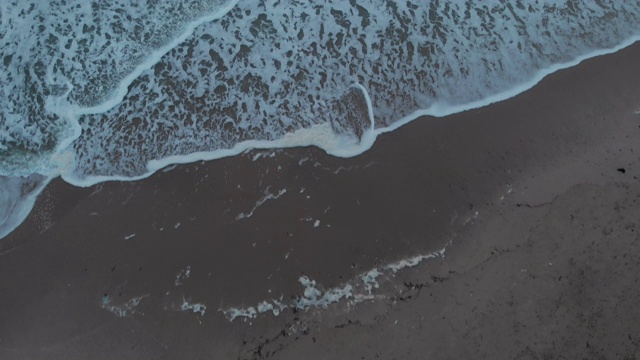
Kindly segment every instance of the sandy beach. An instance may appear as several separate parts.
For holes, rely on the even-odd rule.
[[[640,44],[636,44],[617,53],[590,59],[575,67],[552,74],[534,88],[507,101],[443,118],[422,118],[379,138],[371,150],[355,158],[334,158],[315,148],[252,151],[232,158],[171,167],[137,182],[109,182],[82,190],[55,179],[41,195],[26,222],[0,242],[0,359],[458,359],[462,358],[513,359],[633,359],[640,356],[640,314],[635,303],[639,296],[640,218]],[[350,296],[326,307],[294,308],[297,300],[309,297],[299,279],[304,275],[320,292],[352,285]],[[369,270],[445,249],[444,253],[399,271],[385,271],[368,290],[360,277]],[[247,309],[273,299],[285,306],[277,317],[271,311],[230,321],[229,308]]]

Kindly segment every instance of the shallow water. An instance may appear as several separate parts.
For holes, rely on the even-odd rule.
[[[525,1],[420,2],[371,0],[331,1],[251,1],[195,0],[142,2],[132,6],[128,1],[101,2],[60,0],[44,3],[37,1],[16,1],[0,3],[0,120],[0,173],[3,181],[0,212],[5,220],[0,227],[2,237],[21,222],[46,179],[31,187],[34,173],[50,178],[61,175],[66,180],[81,187],[110,179],[140,179],[169,164],[235,155],[250,147],[318,145],[333,154],[345,156],[365,151],[379,134],[426,113],[445,114],[479,106],[520,93],[549,72],[632,42],[640,33],[640,2],[610,3],[595,1],[539,1],[535,5]]]

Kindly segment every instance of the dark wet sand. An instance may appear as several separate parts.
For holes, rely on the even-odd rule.
[[[81,190],[56,179],[46,189],[26,223],[0,243],[0,359],[275,359],[574,358],[631,359],[640,355],[640,313],[635,304],[639,297],[640,219],[640,140],[640,44],[617,53],[587,61],[579,66],[553,74],[531,90],[505,102],[441,119],[423,118],[379,139],[371,150],[356,158],[338,160],[314,148],[281,150],[253,162],[259,151],[213,162],[184,165],[137,182],[104,184]],[[218,309],[232,306],[254,306],[262,300],[281,297],[285,302],[304,291],[297,278],[304,274],[325,288],[338,286],[369,269],[402,258],[437,250],[450,242],[446,255],[383,280],[375,301],[294,312],[286,309],[277,319],[268,313],[251,320],[229,322]],[[123,318],[102,308],[104,296],[123,310],[136,297],[143,297]],[[207,305],[205,315],[179,310],[184,300]],[[265,193],[276,194],[286,189],[284,194],[257,207],[250,217],[237,220],[238,214],[249,214]],[[176,286],[176,274],[190,266],[191,276]]]

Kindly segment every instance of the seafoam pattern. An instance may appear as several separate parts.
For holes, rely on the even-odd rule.
[[[640,6],[638,2],[558,1],[431,1],[427,2],[371,0],[331,1],[262,0],[242,2],[221,20],[206,24],[136,81],[123,103],[107,113],[80,118],[83,134],[73,145],[78,158],[76,177],[121,175],[136,176],[146,173],[148,161],[177,155],[231,148],[240,141],[278,139],[295,130],[321,124],[330,124],[333,132],[355,141],[371,126],[365,95],[370,94],[376,126],[383,127],[417,110],[436,105],[443,107],[468,103],[508,89],[532,78],[537,71],[599,49],[612,47],[639,32]]]
[[[0,175],[28,175],[37,171],[46,173],[50,156],[65,139],[76,136],[77,125],[74,113],[90,112],[116,97],[122,97],[128,84],[126,78],[140,72],[139,66],[150,60],[156,61],[165,46],[173,46],[172,42],[188,31],[190,25],[237,2],[226,0],[89,1],[85,0],[5,0],[0,3],[0,130]]]
[[[249,147],[299,146],[316,145],[335,155],[350,156],[368,149],[378,133],[391,130],[421,114],[447,114],[504,99],[527,89],[548,73],[640,39],[640,2],[576,1],[405,1],[378,0],[320,1],[179,0],[91,2],[87,0],[17,1],[0,2],[0,123],[0,181],[14,187],[31,188],[33,173],[45,174],[39,185],[60,174],[70,183],[85,186],[112,179],[128,180],[147,176],[165,165],[235,155]],[[0,204],[0,213],[8,214],[0,223],[0,237],[6,235],[24,219],[42,185]]]

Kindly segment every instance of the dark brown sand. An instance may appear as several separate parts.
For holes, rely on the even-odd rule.
[[[639,266],[640,262],[640,163],[640,44],[551,75],[532,90],[505,102],[441,119],[423,118],[379,139],[370,151],[353,159],[333,158],[314,148],[260,151],[217,161],[180,166],[138,182],[108,183],[87,189],[74,188],[57,179],[48,186],[24,225],[0,242],[0,359],[413,359],[464,358],[571,359],[580,358],[631,359],[640,356]],[[445,257],[428,260],[393,277],[382,276],[374,300],[299,311],[285,310],[278,318],[266,313],[255,319],[230,321],[218,309],[256,305],[262,300],[282,297],[284,303],[304,291],[297,278],[303,274],[318,282],[318,288],[338,287],[370,269],[400,259],[441,249],[450,242]],[[184,301],[207,305],[206,314],[180,310]],[[282,195],[254,207],[269,194]],[[189,267],[191,277],[175,277]],[[256,154],[268,156],[254,161]]]

